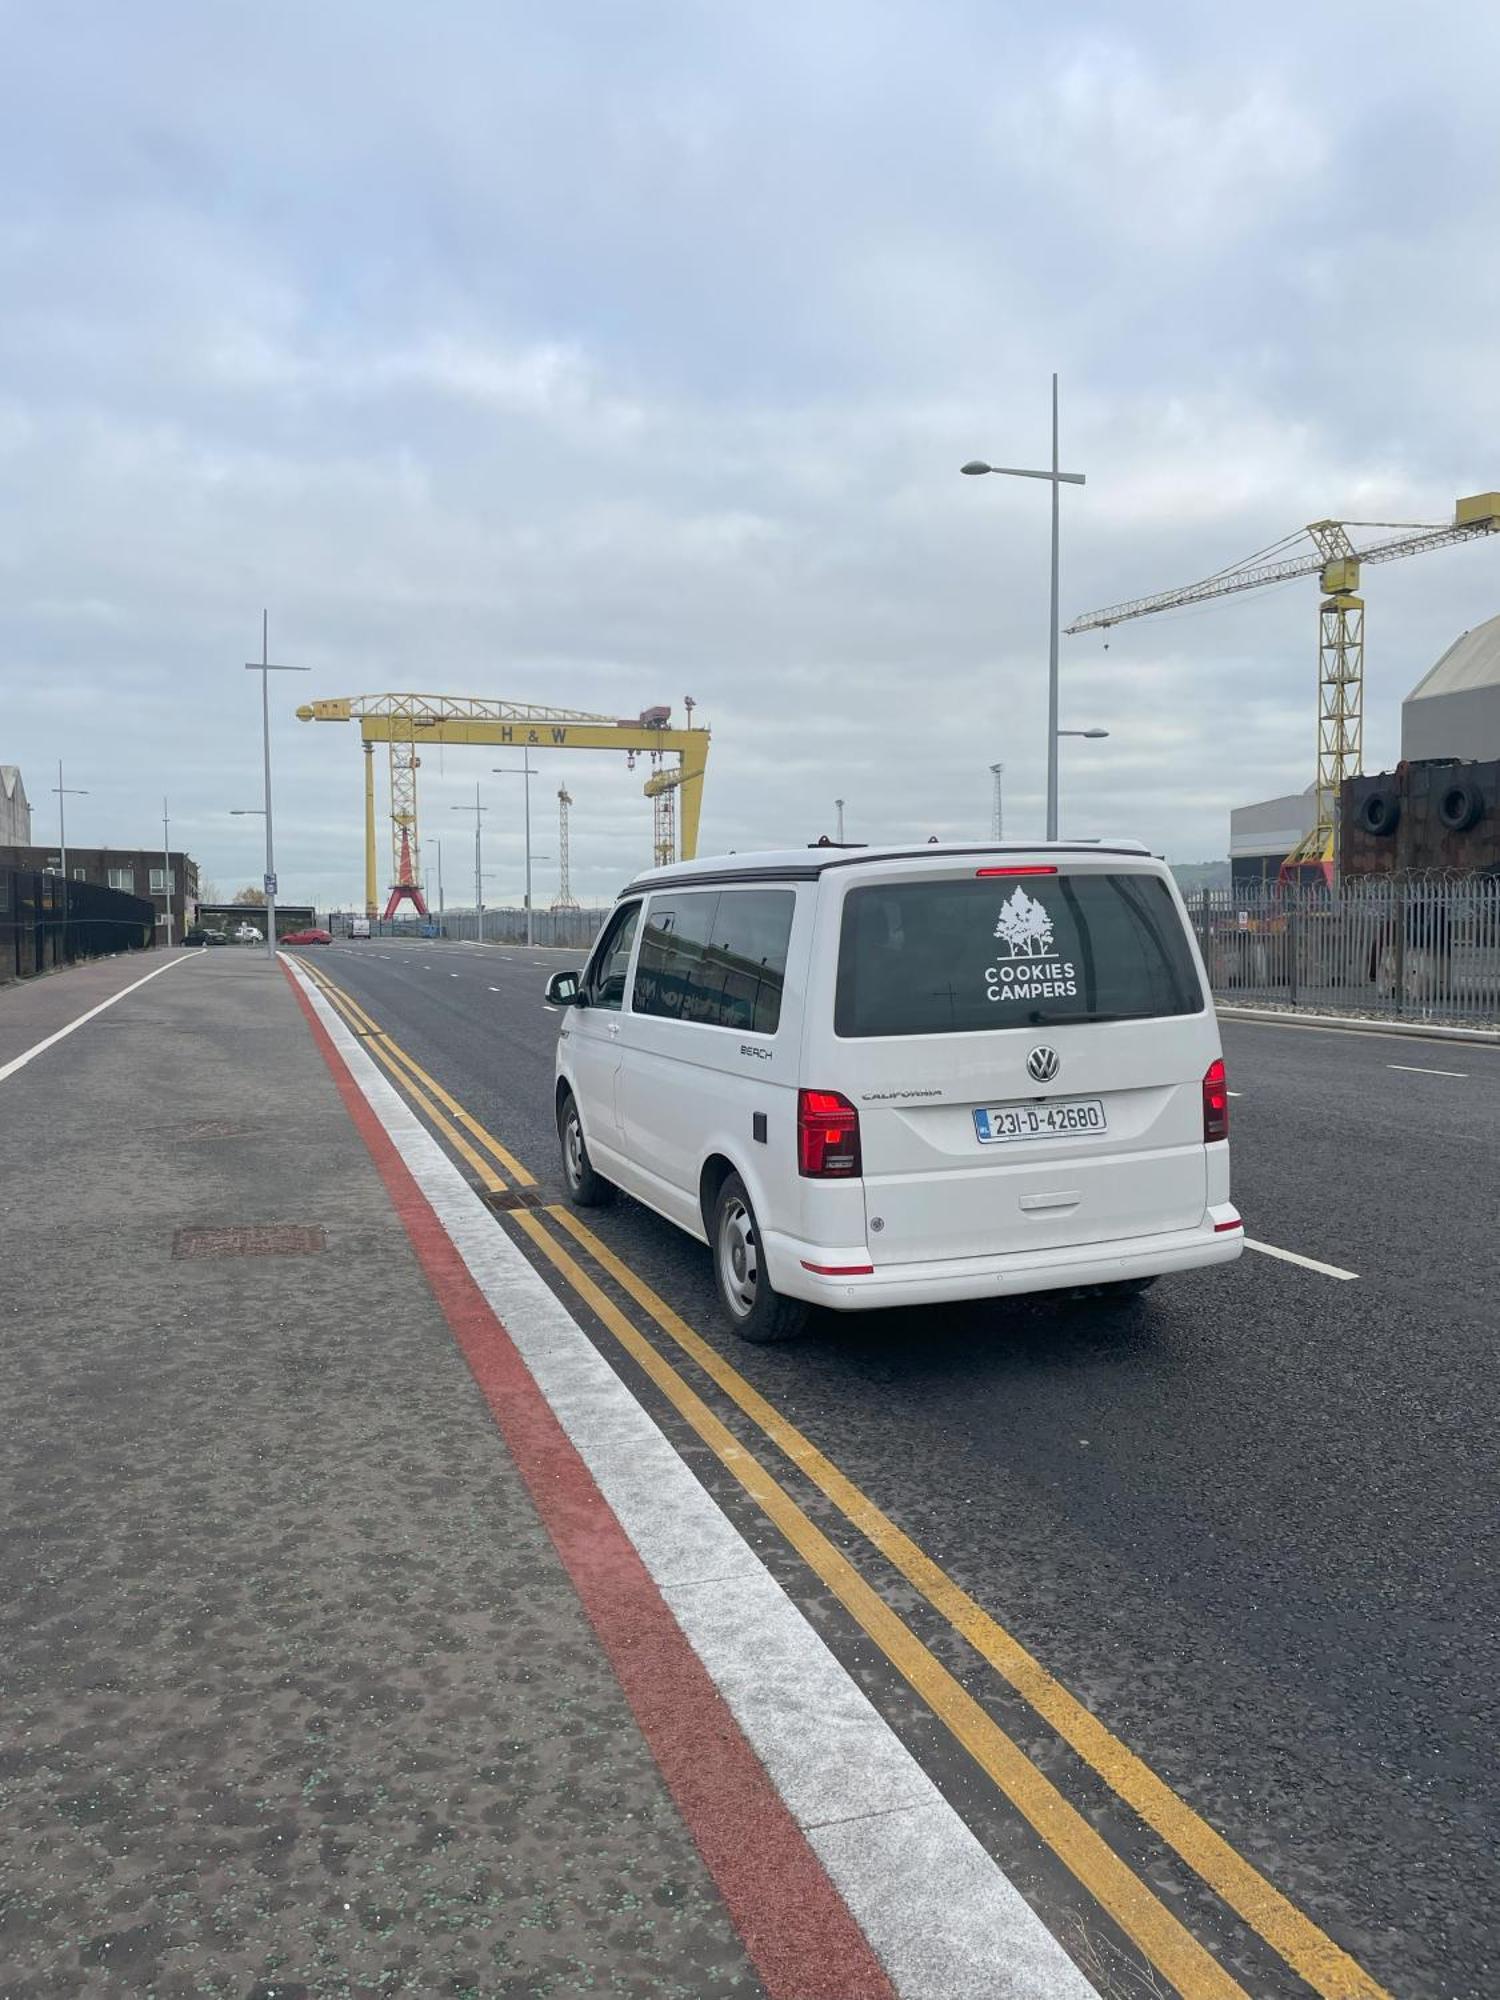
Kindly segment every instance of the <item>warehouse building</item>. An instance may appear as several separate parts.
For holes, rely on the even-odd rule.
[[[32,838],[32,813],[18,766],[0,764],[0,848],[29,846]]]
[[[1280,865],[1301,840],[1313,831],[1316,820],[1316,787],[1310,784],[1305,791],[1232,809],[1230,817],[1230,853],[1232,882],[1236,886],[1276,880]]]
[[[1449,759],[1488,761],[1500,759],[1500,619],[1499,615],[1466,632],[1453,643],[1402,703],[1402,760]]]

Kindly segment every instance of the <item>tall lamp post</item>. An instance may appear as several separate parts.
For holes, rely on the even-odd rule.
[[[164,866],[166,942],[168,949],[173,945],[173,911],[172,907],[173,881],[170,858],[168,800],[163,798],[163,852]]]
[[[62,760],[58,760],[58,785],[54,788],[59,799],[60,839],[60,865],[63,883],[62,900],[61,934],[63,941],[62,950],[66,950],[66,937],[69,914],[69,887],[65,819],[65,800],[68,795],[87,796],[87,789],[65,787]]]
[[[263,609],[263,644],[261,662],[245,663],[245,670],[259,672],[262,678],[264,801],[265,834],[266,838],[264,888],[267,916],[267,949],[269,961],[274,967],[277,949],[275,916],[277,886],[274,857],[268,688],[268,676],[271,671],[289,671],[310,672],[309,668],[270,663],[268,659],[268,613]]]
[[[480,803],[480,783],[476,780],[476,794],[473,806],[453,806],[449,809],[458,812],[472,812],[475,816],[475,839],[474,862],[476,929],[476,941],[483,943],[483,885],[481,839],[482,815],[489,809]]]
[[[965,475],[997,474],[1050,481],[1051,485],[1051,581],[1049,649],[1049,692],[1047,758],[1047,840],[1058,838],[1059,632],[1059,574],[1060,484],[1086,484],[1086,476],[1081,473],[1066,473],[1059,470],[1058,408],[1058,376],[1052,374],[1052,462],[1050,470],[1022,469],[973,460],[960,468]]]
[[[523,767],[492,767],[496,775],[522,775],[524,783],[525,870],[525,942],[528,948],[533,947],[532,880],[532,864],[530,802],[530,778],[532,774],[528,749],[523,751]]]

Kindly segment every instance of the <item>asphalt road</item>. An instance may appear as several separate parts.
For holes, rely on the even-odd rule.
[[[1225,1024],[1233,1103],[1234,1191],[1252,1239],[1357,1274],[1350,1282],[1250,1251],[1231,1270],[1181,1276],[1126,1310],[1058,1300],[824,1320],[799,1344],[756,1351],[720,1328],[706,1252],[631,1201],[590,1219],[608,1243],[1187,1801],[1394,1995],[1489,1999],[1500,1987],[1496,1695],[1500,1624],[1494,1537],[1500,1050],[1277,1026]],[[458,944],[335,945],[315,961],[561,1198],[551,1109],[556,1017],[540,1000],[544,970],[580,956]],[[976,1779],[965,1758],[785,1557],[780,1572],[983,1837],[1062,1932],[1089,1925],[1072,1884]],[[1094,1823],[1258,1996],[1307,1991],[1105,1789],[1068,1778]],[[892,1573],[880,1587],[1045,1769],[1065,1769],[1053,1740]],[[1110,1990],[1149,1993],[1121,1957]],[[672,1419],[643,1378],[637,1389],[671,1432]]]

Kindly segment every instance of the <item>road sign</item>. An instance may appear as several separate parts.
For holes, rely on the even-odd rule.
[[[274,874],[268,873],[263,876],[263,892],[268,896],[274,895],[277,891],[277,878]]]

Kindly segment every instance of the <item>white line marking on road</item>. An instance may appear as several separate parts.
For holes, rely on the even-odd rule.
[[[1351,1281],[1358,1279],[1357,1273],[1284,1249],[1245,1237],[1245,1243],[1247,1248],[1276,1259],[1307,1269],[1336,1280]]]
[[[489,986],[487,990],[495,994],[499,993],[500,989],[494,986]]]
[[[1244,1094],[1243,1092],[1234,1090],[1228,1090],[1228,1096],[1233,1099],[1241,1098]]]
[[[1386,1068],[1407,1072],[1462,1079],[1466,1079],[1468,1073],[1415,1065],[1388,1063]]]
[[[46,1050],[65,1038],[89,1021],[148,982],[179,965],[196,961],[197,952],[181,957],[175,957],[84,1013],[0,1067],[0,1082],[5,1081]]]
[[[448,976],[452,978],[457,978],[460,976],[455,972],[450,972]]]
[[[624,1528],[673,1614],[904,2000],[1099,2000],[1091,1985],[861,1690],[573,1318],[304,973],[301,986],[353,1077]]]

